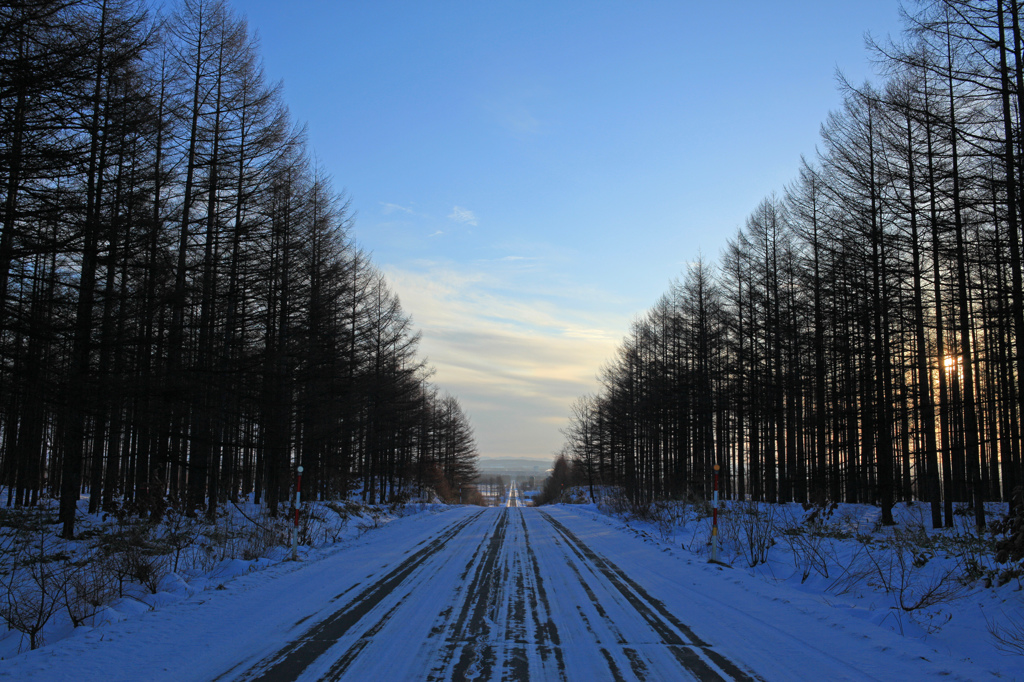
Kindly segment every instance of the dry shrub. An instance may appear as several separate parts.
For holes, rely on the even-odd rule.
[[[751,568],[767,562],[770,549],[776,544],[776,519],[778,512],[775,505],[750,501],[741,501],[735,503],[732,507],[731,521],[737,526],[740,553]]]
[[[74,627],[82,625],[98,611],[101,606],[108,604],[118,596],[118,587],[114,578],[107,570],[96,554],[93,553],[70,566],[71,570],[70,579],[66,582],[63,598],[64,607]]]
[[[45,513],[34,510],[27,510],[18,517],[16,527],[4,531],[9,534],[0,568],[0,586],[5,594],[0,605],[0,615],[10,628],[20,632],[28,637],[31,650],[43,644],[42,632],[51,619],[61,608],[71,573],[68,557],[54,548],[57,542],[49,530]]]
[[[1024,617],[1014,614],[1008,614],[1002,611],[1002,621],[997,621],[986,616],[986,628],[992,639],[996,648],[1003,653],[1010,655],[1024,656]]]
[[[828,521],[832,513],[826,508],[811,506],[804,506],[805,514],[800,518],[788,508],[781,508],[777,522],[777,529],[781,538],[790,548],[795,568],[801,575],[801,582],[805,582],[813,572],[824,578],[829,578],[831,567],[838,563],[833,540],[846,535]]]

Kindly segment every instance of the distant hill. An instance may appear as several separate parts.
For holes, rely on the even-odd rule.
[[[490,483],[494,477],[501,477],[506,486],[509,480],[514,479],[520,483],[520,487],[524,494],[538,488],[547,476],[552,463],[552,458],[503,458],[492,457],[488,458],[481,458],[478,462],[480,473],[479,483]]]
[[[537,474],[543,474],[551,467],[553,458],[509,458],[485,457],[478,460],[478,465],[481,472],[494,473],[505,473],[513,470],[517,471],[522,470]]]

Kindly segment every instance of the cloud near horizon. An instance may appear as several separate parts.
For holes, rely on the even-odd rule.
[[[612,357],[628,321],[584,312],[594,302],[528,292],[514,286],[515,272],[465,269],[434,263],[422,263],[405,268],[393,267],[384,268],[389,281],[399,295],[406,312],[412,315],[414,326],[422,332],[421,351],[437,371],[434,380],[440,388],[457,396],[471,418],[482,456],[553,456],[563,441],[559,429],[565,424],[573,399],[597,389],[596,377],[601,365]]]

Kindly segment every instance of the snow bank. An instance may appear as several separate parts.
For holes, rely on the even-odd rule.
[[[861,620],[960,660],[980,664],[1009,679],[1024,679],[1024,586],[1021,574],[994,563],[993,537],[973,531],[973,516],[958,509],[953,528],[930,529],[929,507],[921,503],[897,505],[894,509],[896,526],[882,526],[878,507],[845,503],[809,510],[798,504],[771,505],[748,502],[722,502],[719,518],[719,559],[745,578],[745,588],[767,598],[778,598],[782,587],[788,603],[805,612],[849,622]],[[604,522],[676,555],[711,559],[711,507],[677,502],[659,503],[643,510],[630,510],[622,504],[557,504],[558,508]],[[989,511],[993,519],[1005,512],[1005,505],[992,505]]]

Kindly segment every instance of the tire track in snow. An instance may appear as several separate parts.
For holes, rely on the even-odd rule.
[[[444,643],[434,654],[436,662],[427,678],[432,682],[473,679],[490,679],[508,681],[537,679],[568,680],[558,632],[552,617],[553,612],[521,509],[505,507],[495,511],[499,518],[489,537],[483,538],[462,575],[465,588],[458,591],[451,605],[441,612],[430,636],[445,635]]]
[[[635,676],[639,679],[645,679],[648,672],[646,666],[636,650],[628,646],[628,640],[609,614],[593,589],[581,572],[579,567],[567,558],[566,565],[576,578],[580,586],[589,599],[592,607],[603,623],[614,636],[617,644],[623,645],[622,650]],[[602,645],[592,622],[581,604],[576,604],[576,609],[580,618],[587,630],[595,636],[600,652],[608,664],[610,673],[616,682],[624,682],[626,678],[624,677],[615,660],[614,654]],[[574,545],[566,543],[567,548],[574,553],[580,561],[596,575],[598,571]]]
[[[553,612],[540,570],[538,558],[530,542],[530,535],[521,511],[518,516],[522,524],[525,551],[530,563],[528,568],[524,568],[524,581],[527,587],[533,587],[528,592],[534,629],[534,643],[541,657],[542,667],[546,662],[552,651],[555,656],[556,668],[560,679],[566,679],[566,666],[557,629],[552,619]],[[547,618],[542,622],[541,617]]]
[[[681,622],[658,600],[654,598],[611,561],[593,551],[565,526],[545,511],[538,512],[548,522],[582,561],[594,567],[626,600],[659,636],[680,664],[699,680],[739,680],[745,682],[752,682],[758,678],[747,673],[713,649],[694,634],[690,628]]]
[[[453,523],[409,550],[405,559],[358,592],[352,587],[337,598],[346,605],[319,621],[294,641],[250,668],[240,680],[365,679],[370,670],[386,679],[473,680],[566,680],[582,674],[589,679],[646,680],[667,674],[680,678],[686,674],[700,680],[756,680],[713,650],[617,566],[585,545],[570,529],[544,511],[504,508],[484,510]],[[398,655],[388,662],[389,650]]]
[[[529,680],[529,658],[526,651],[527,623],[527,595],[533,593],[532,589],[527,587],[527,573],[525,569],[523,552],[516,551],[511,557],[513,567],[511,571],[514,586],[506,620],[506,643],[509,644],[503,666],[502,680]],[[515,526],[521,527],[525,535],[525,524],[519,509],[513,518],[518,522]],[[524,548],[527,540],[524,536],[523,542]]]
[[[442,623],[434,626],[427,634],[421,650],[427,653],[426,659],[435,660],[442,655],[444,664],[450,664],[460,643],[464,645],[455,673],[443,674],[442,665],[433,669],[427,679],[478,679],[495,668],[497,647],[493,644],[500,639],[490,632],[490,626],[497,621],[501,590],[509,576],[497,577],[495,558],[504,546],[507,518],[504,514],[499,514],[493,523],[486,523],[490,530],[483,532],[456,584],[452,589],[453,599],[438,613]],[[417,598],[409,599],[417,590],[432,590],[434,573],[427,570],[414,585],[404,585],[406,595],[398,600],[379,622],[366,631],[343,653],[320,679],[341,680],[357,657],[388,624],[393,614],[409,602],[418,603]],[[447,638],[441,647],[431,647],[428,642],[436,636],[453,630],[461,632],[462,636]],[[452,625],[452,614],[461,603],[462,607],[456,619],[457,625]],[[470,572],[474,572],[474,579],[467,582]],[[477,519],[483,512],[478,512],[471,520]],[[468,522],[457,533],[467,529]],[[467,674],[468,669],[474,671],[472,676]],[[476,531],[470,527],[467,532]]]
[[[464,594],[463,600],[457,616],[452,624],[446,646],[439,665],[433,670],[429,679],[468,679],[471,668],[476,679],[489,679],[496,662],[495,642],[492,631],[498,620],[498,612],[502,605],[501,595],[503,579],[507,577],[497,570],[499,557],[503,548],[508,527],[508,512],[503,508],[489,539],[481,543],[482,553],[478,550],[468,566],[464,576],[472,569],[473,575]],[[447,669],[457,653],[459,657],[449,674]]]
[[[443,550],[447,543],[483,513],[482,511],[447,527],[434,537],[424,541],[420,549],[413,553],[385,575],[362,591],[342,608],[311,627],[305,634],[282,649],[259,662],[238,678],[239,682],[253,680],[261,682],[290,682],[297,679],[308,667],[334,645],[354,625],[391,594],[394,589],[406,580],[429,559]],[[388,621],[401,603],[385,612],[384,617],[368,629],[377,631]],[[365,635],[352,648],[362,649],[368,639]],[[350,656],[344,654],[341,658],[349,663],[358,655],[358,649]]]

